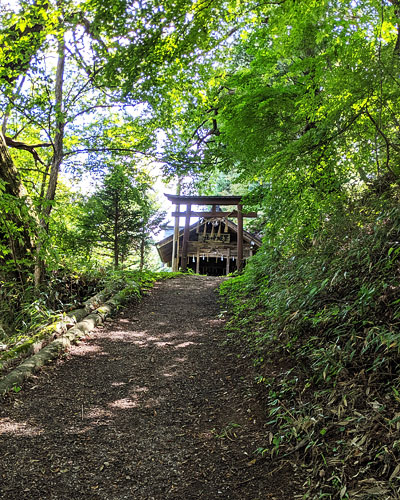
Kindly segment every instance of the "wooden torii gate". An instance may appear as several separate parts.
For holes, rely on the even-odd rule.
[[[180,217],[185,217],[185,223],[182,246],[182,252],[181,267],[184,272],[187,267],[187,258],[189,237],[190,217],[213,218],[223,218],[232,217],[237,218],[237,225],[238,229],[237,240],[237,268],[240,272],[243,268],[243,218],[246,217],[256,218],[258,213],[254,212],[243,213],[242,196],[192,196],[165,194],[168,200],[176,206],[176,210],[172,214],[175,219],[173,242],[172,263],[173,272],[178,270],[179,256],[179,221]],[[212,205],[212,211],[191,211],[192,205]],[[217,211],[217,206],[236,206],[236,210],[229,212]],[[186,205],[186,212],[180,212],[180,205]]]

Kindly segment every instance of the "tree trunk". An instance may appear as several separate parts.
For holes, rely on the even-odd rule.
[[[65,116],[63,106],[63,87],[64,79],[65,57],[65,42],[63,37],[61,37],[58,43],[58,59],[56,76],[55,97],[56,129],[53,146],[54,152],[51,165],[49,182],[46,197],[46,205],[44,208],[44,213],[47,218],[49,216],[52,208],[51,202],[54,201],[57,185],[60,167],[63,160],[63,147],[65,123]]]
[[[117,231],[114,231],[114,251],[113,249],[114,255],[114,267],[116,270],[119,266],[119,241]]]
[[[145,227],[143,226],[142,230],[142,234],[140,244],[140,272],[142,272],[144,267],[145,251],[145,238],[146,240],[145,231]]]
[[[114,201],[115,203],[115,207],[114,230],[114,246],[113,250],[114,256],[114,268],[117,269],[119,265],[119,221],[120,217],[119,206],[119,198],[118,193],[115,193]]]
[[[60,167],[63,160],[63,149],[65,122],[65,118],[63,106],[63,89],[65,61],[65,44],[64,37],[60,36],[58,43],[58,58],[56,74],[55,95],[56,130],[53,145],[53,155],[45,200],[45,204],[42,210],[42,216],[40,222],[41,227],[44,231],[44,234],[48,232],[49,224],[49,217],[55,197]],[[45,271],[45,263],[42,255],[43,241],[38,241],[36,252],[35,271],[34,278],[36,290],[40,287]]]
[[[30,221],[22,215],[20,210],[15,210],[16,206],[7,211],[1,209],[0,216],[0,222],[3,227],[0,231],[0,241],[7,242],[11,251],[11,255],[15,262],[19,259],[26,257],[28,251],[32,251],[34,244],[30,235],[35,232],[29,227],[29,223],[35,221],[35,214],[32,208],[32,217]],[[24,203],[31,209],[31,204],[26,190],[22,183],[18,172],[9,153],[4,136],[0,130],[0,191],[9,196],[15,199],[15,205]]]
[[[0,210],[0,242],[8,242],[11,254],[21,278],[18,260],[27,257],[28,252],[34,249],[34,240],[39,228],[39,220],[9,153],[4,136],[7,122],[7,112],[0,131],[0,192],[10,196],[15,199],[15,207],[10,203],[8,207],[9,211]],[[12,26],[8,31],[3,33],[5,36],[1,43],[1,47],[6,54],[5,61],[1,76],[2,83],[6,82],[10,85],[29,69],[30,61],[41,45],[45,37],[44,31],[49,5],[48,1],[43,0],[38,10],[36,1],[25,13],[29,21],[22,32],[17,25]]]

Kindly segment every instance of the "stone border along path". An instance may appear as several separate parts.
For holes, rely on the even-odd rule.
[[[221,278],[186,276],[158,283],[142,302],[133,305],[103,327],[95,330],[92,338],[70,348],[68,354],[45,368],[16,394],[12,393],[0,400],[0,498],[5,500],[76,499],[95,500],[207,499],[291,500],[300,490],[289,462],[279,469],[273,462],[254,453],[257,447],[266,445],[265,416],[256,396],[248,360],[242,361],[234,346],[227,344],[215,290]]]
[[[91,304],[96,303],[97,299],[112,293],[104,290],[85,302],[85,307],[74,311],[60,321],[54,323],[44,328],[47,330],[53,326],[53,333],[59,333],[59,331],[66,331],[56,339],[45,344],[44,347],[39,347],[50,340],[45,337],[38,342],[39,352],[37,352],[26,359],[10,372],[0,379],[0,396],[4,395],[11,390],[20,389],[20,385],[40,368],[46,364],[60,356],[61,353],[70,347],[73,342],[76,342],[86,336],[96,327],[104,323],[108,316],[114,312],[127,301],[127,298],[132,297],[139,287],[136,283],[132,283],[109,299],[96,309],[91,309]],[[35,344],[31,347],[35,350]],[[75,324],[77,318],[79,322]]]

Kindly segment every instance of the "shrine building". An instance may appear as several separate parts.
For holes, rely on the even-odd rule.
[[[243,217],[257,217],[255,212],[246,213],[242,211],[241,197],[235,196],[192,196],[166,195],[168,199],[176,205],[176,209],[172,214],[175,218],[174,233],[157,243],[157,248],[162,262],[171,267],[173,271],[191,269],[199,274],[221,276],[242,269],[247,259],[255,253],[261,245],[261,240],[243,229]],[[192,205],[212,205],[211,211],[192,211]],[[236,210],[224,211],[219,207],[236,205]],[[178,222],[181,217],[185,217],[185,227],[181,229]],[[199,217],[198,221],[190,225],[190,217]],[[180,212],[180,205],[186,205],[186,212]],[[230,218],[238,218],[238,224],[234,223]]]

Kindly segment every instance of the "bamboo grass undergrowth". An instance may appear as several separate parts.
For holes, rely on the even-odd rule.
[[[219,291],[229,313],[227,332],[231,339],[245,345],[246,352],[251,353],[257,374],[256,378],[265,406],[266,433],[257,453],[281,461],[290,459],[295,463],[299,474],[306,478],[303,498],[398,498],[400,490],[400,230],[399,190],[396,186],[383,195],[362,198],[348,206],[346,214],[332,212],[308,245],[289,243],[287,251],[277,252],[266,244],[247,266],[243,274],[224,282]]]

